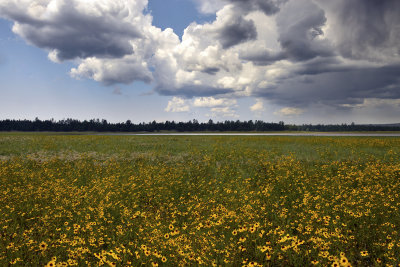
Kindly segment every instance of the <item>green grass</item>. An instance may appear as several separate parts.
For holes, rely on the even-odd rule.
[[[2,134],[0,141],[0,265],[39,266],[49,264],[137,266],[141,264],[166,266],[189,265],[209,265],[236,266],[260,264],[267,266],[306,266],[311,264],[330,265],[336,261],[346,261],[355,266],[396,265],[400,256],[400,218],[399,214],[400,174],[400,138],[384,137],[319,137],[223,136],[119,136],[40,134]]]

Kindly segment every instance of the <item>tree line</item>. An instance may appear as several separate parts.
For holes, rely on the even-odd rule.
[[[261,121],[233,121],[215,122],[211,119],[207,122],[199,122],[195,119],[187,122],[179,122],[171,121],[159,122],[153,121],[151,122],[133,123],[129,120],[121,123],[111,123],[104,119],[94,119],[81,121],[74,119],[66,119],[57,121],[53,120],[41,120],[37,118],[34,120],[4,120],[0,121],[0,131],[51,131],[68,132],[75,131],[79,132],[83,131],[104,132],[148,132],[171,131],[185,132],[206,131],[282,131],[285,127],[283,122],[275,123],[269,123]]]
[[[375,131],[400,131],[400,124],[358,124],[352,123],[350,124],[318,124],[314,125],[310,124],[296,125],[285,125],[285,130],[292,131],[301,131],[324,132],[344,132]]]
[[[94,119],[81,121],[76,119],[50,120],[41,120],[37,118],[34,120],[0,120],[0,131],[39,131],[62,132],[155,132],[166,131],[189,132],[220,131],[291,131],[400,131],[400,124],[388,125],[364,125],[348,124],[326,125],[322,124],[314,125],[309,124],[297,125],[286,125],[281,121],[277,123],[267,122],[260,120],[238,121],[226,120],[222,122],[215,122],[211,119],[207,122],[199,122],[194,119],[187,122],[179,122],[171,121],[159,122],[153,121],[151,122],[133,123],[129,120],[121,123],[111,123],[104,119]]]

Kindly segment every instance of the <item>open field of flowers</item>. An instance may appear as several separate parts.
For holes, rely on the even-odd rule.
[[[93,136],[18,134],[0,134],[0,266],[74,266],[202,266],[397,266],[400,262],[400,138],[344,137],[245,137],[178,136]]]

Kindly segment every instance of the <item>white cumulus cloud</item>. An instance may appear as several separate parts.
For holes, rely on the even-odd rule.
[[[283,108],[278,111],[274,112],[274,115],[287,116],[296,116],[300,115],[304,113],[304,110],[299,108],[288,107],[284,107],[286,108]]]
[[[261,112],[265,110],[264,104],[262,99],[257,99],[255,104],[250,107],[250,110],[254,112]]]
[[[193,102],[193,106],[196,107],[207,107],[211,108],[216,107],[222,107],[226,106],[229,107],[236,106],[237,104],[237,100],[235,99],[220,98],[208,97],[201,97],[199,98],[195,98]]]
[[[187,104],[186,100],[183,99],[178,97],[174,97],[168,102],[168,106],[165,109],[166,112],[188,112],[190,109],[189,105]]]

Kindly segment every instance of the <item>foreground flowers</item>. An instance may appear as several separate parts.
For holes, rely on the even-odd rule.
[[[0,160],[0,260],[0,265],[62,266],[73,265],[136,266],[142,264],[157,266],[202,265],[206,266],[233,265],[259,266],[294,265],[349,266],[383,264],[395,265],[400,255],[399,225],[400,161],[400,140],[388,138],[346,138],[222,137],[197,137],[181,139],[170,137],[126,137],[122,138],[91,136],[79,137],[69,136],[8,136],[7,142],[0,142],[1,151],[9,151],[10,155]]]

